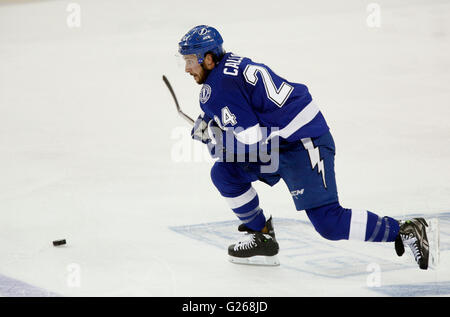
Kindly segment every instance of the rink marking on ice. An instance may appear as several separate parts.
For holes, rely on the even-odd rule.
[[[433,296],[446,295],[450,294],[450,282],[445,281],[443,282],[438,282],[415,284],[409,284],[391,285],[373,288],[370,290],[380,293],[384,295],[397,297],[414,296],[416,297],[421,296]]]
[[[415,269],[417,265],[405,256],[398,258],[395,254],[393,243],[381,243],[354,241],[329,241],[319,236],[309,221],[286,218],[273,218],[277,239],[280,244],[280,253],[278,254],[282,267],[291,270],[307,273],[318,276],[338,279],[368,274],[367,266],[373,263],[378,264],[384,272],[408,269]],[[169,227],[173,231],[196,240],[215,246],[223,250],[225,255],[228,245],[240,238],[243,234],[236,231],[240,223],[238,220]],[[439,213],[425,216],[428,218],[439,218],[440,224],[440,253],[450,250],[450,213]]]
[[[342,278],[360,275],[367,274],[366,268],[369,263],[384,263],[383,271],[390,271],[397,269],[405,268],[405,266],[400,264],[392,264],[380,257],[376,257],[360,253],[355,249],[349,252],[345,252],[342,245],[334,245],[334,243],[320,237],[314,230],[309,222],[294,219],[284,218],[277,218],[273,220],[274,222],[277,239],[280,244],[280,253],[278,254],[282,266],[287,269],[310,274],[321,277]],[[235,220],[221,222],[175,227],[169,228],[174,231],[189,237],[198,241],[204,242],[224,250],[225,254],[228,245],[234,242],[243,235],[240,233],[235,233],[240,222]]]
[[[39,288],[23,282],[0,274],[0,296],[7,297],[57,297],[61,296],[61,295]]]

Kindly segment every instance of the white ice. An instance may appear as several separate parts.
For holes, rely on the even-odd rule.
[[[255,182],[264,213],[273,215],[281,246],[279,267],[254,267],[231,264],[226,259],[227,239],[217,246],[173,230],[208,223],[222,225],[236,219],[209,180],[210,160],[176,156],[182,144],[198,151],[202,145],[189,141],[189,127],[176,113],[173,101],[161,78],[164,73],[172,83],[184,110],[193,117],[198,115],[198,88],[176,58],[177,43],[187,30],[198,24],[212,24],[223,34],[225,49],[267,64],[281,76],[307,85],[330,125],[337,146],[336,173],[341,204],[348,208],[362,208],[401,219],[410,214],[426,216],[450,212],[450,20],[450,3],[446,0],[377,0],[374,7],[369,0],[327,1],[323,0],[229,1],[220,2],[139,0],[1,1],[0,6],[0,277],[20,293],[20,282],[61,296],[386,296],[394,294],[382,290],[403,290],[403,295],[450,295],[450,253],[443,249],[439,269],[422,271],[407,257],[397,258],[392,245],[323,240],[308,224],[305,214],[297,211],[283,182],[272,188]],[[316,243],[324,250],[334,249],[337,258],[323,258],[322,275],[303,269],[316,255]],[[73,13],[80,8],[80,27],[68,27]],[[450,237],[442,226],[441,243],[448,248]],[[67,246],[54,248],[50,241],[66,238]],[[304,231],[282,231],[301,221]],[[362,274],[339,275],[341,271],[359,270]],[[288,257],[293,248],[304,256]],[[12,295],[0,286],[0,296]],[[384,261],[366,261],[368,255]],[[303,241],[309,239],[303,246],[288,239]]]

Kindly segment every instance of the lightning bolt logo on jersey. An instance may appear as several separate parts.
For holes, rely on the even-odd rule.
[[[311,164],[311,168],[314,170],[317,165],[317,172],[322,176],[324,187],[327,188],[325,177],[325,173],[324,164],[323,160],[320,158],[320,154],[319,147],[315,147],[311,139],[312,138],[305,138],[301,140],[303,144],[303,145],[308,152]]]
[[[211,72],[205,82],[205,86],[208,85],[208,99],[203,88],[200,103],[200,107],[209,118],[221,118],[223,127],[241,128],[235,134],[236,139],[245,144],[250,144],[260,142],[264,136],[267,141],[274,137],[279,137],[288,142],[298,142],[300,139],[318,137],[329,131],[327,124],[317,105],[312,98],[306,86],[302,84],[290,82],[274,73],[267,65],[253,62],[250,58],[238,56],[229,51],[221,60]],[[324,171],[319,160],[318,164],[319,172]],[[223,109],[226,109],[226,115],[223,115]],[[264,134],[261,129],[267,129]]]

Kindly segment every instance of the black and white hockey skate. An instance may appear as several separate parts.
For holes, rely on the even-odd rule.
[[[276,241],[274,229],[272,222],[272,215],[266,222],[265,227],[266,227],[268,231],[267,233]],[[247,225],[243,224],[240,224],[237,231],[250,233],[254,233],[256,232],[252,230],[245,226]]]
[[[235,244],[229,246],[228,250],[229,260],[233,263],[256,265],[276,266],[280,264],[276,255],[278,254],[279,246],[275,238],[275,235],[272,223],[272,217],[265,223],[269,233],[256,232],[246,227],[243,224],[239,226],[238,230],[242,232],[247,232],[244,237]]]
[[[424,270],[428,269],[429,255],[429,244],[426,229],[428,225],[424,218],[413,218],[413,219],[405,221],[400,222],[400,229],[398,237],[396,238],[395,245],[396,252],[398,256],[402,256],[405,251],[405,246],[408,246],[411,250],[415,260],[418,264],[420,268]]]

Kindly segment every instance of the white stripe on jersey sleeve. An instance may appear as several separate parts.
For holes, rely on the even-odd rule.
[[[259,123],[238,133],[234,132],[235,135],[237,140],[242,143],[248,145],[257,143],[261,141],[263,137],[261,129]]]
[[[292,121],[282,129],[272,132],[267,139],[267,141],[273,137],[278,135],[285,139],[286,139],[298,130],[308,123],[313,120],[320,111],[317,105],[314,101],[312,101],[301,111],[300,111]]]

